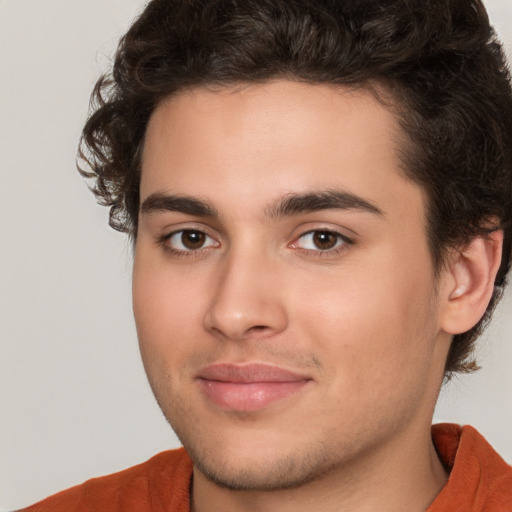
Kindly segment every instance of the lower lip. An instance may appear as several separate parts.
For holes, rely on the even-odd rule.
[[[296,394],[307,384],[308,380],[304,380],[280,382],[262,382],[240,383],[226,382],[202,379],[200,381],[202,390],[207,397],[214,403],[224,409],[233,411],[248,412],[260,410],[273,403],[290,397]]]

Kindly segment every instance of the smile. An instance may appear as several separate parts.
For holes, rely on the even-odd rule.
[[[250,412],[260,410],[273,403],[291,397],[303,389],[312,378],[307,377],[276,366],[261,364],[238,365],[226,364],[219,364],[206,367],[199,372],[198,379],[201,390],[208,400],[225,410],[244,412]]]

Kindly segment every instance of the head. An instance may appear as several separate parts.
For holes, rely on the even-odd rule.
[[[474,342],[487,323],[504,286],[510,263],[511,237],[512,104],[509,78],[503,55],[480,1],[427,1],[396,0],[383,2],[323,1],[151,1],[120,43],[112,74],[99,79],[93,95],[96,106],[84,130],[81,149],[82,174],[95,180],[93,188],[101,203],[110,207],[110,225],[137,238],[142,149],[148,121],[157,106],[166,98],[197,85],[219,88],[283,78],[308,83],[330,84],[372,91],[396,116],[404,136],[400,150],[403,172],[423,189],[426,197],[428,242],[436,272],[440,270],[450,249],[463,247],[471,239],[501,228],[504,233],[503,260],[496,278],[496,290],[484,317],[471,329],[454,337],[446,365],[446,375],[477,368],[471,356]]]
[[[331,455],[341,450],[348,458],[358,456],[414,421],[415,414],[430,415],[443,374],[472,370],[472,344],[492,312],[509,268],[512,227],[512,92],[503,56],[480,1],[207,0],[151,1],[121,41],[112,74],[100,79],[93,94],[97,104],[84,130],[81,153],[83,175],[95,180],[94,190],[102,203],[110,207],[112,227],[129,233],[135,242],[134,303],[143,359],[160,406],[205,474],[227,486],[265,489],[270,480],[295,486],[339,463]],[[503,250],[494,266],[495,286],[478,318],[452,334],[438,335],[439,307],[456,256],[503,236]],[[232,363],[269,362],[285,369],[276,378],[292,380],[291,392],[264,387],[241,401],[222,386],[204,387],[206,382],[237,378]],[[276,393],[287,393],[287,423],[279,416],[288,441],[278,432],[273,418]],[[253,366],[248,373],[264,380],[272,370]],[[344,218],[310,215],[330,209],[343,212]],[[237,467],[231,465],[244,446],[248,452]],[[280,448],[273,475],[266,466]],[[312,449],[294,455],[310,438]],[[260,411],[259,392],[270,403]],[[159,212],[175,212],[158,221]],[[227,470],[220,477],[214,464]]]

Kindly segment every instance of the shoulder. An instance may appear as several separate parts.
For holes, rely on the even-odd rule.
[[[477,512],[493,512],[512,511],[512,467],[505,462],[478,431],[470,426],[459,427],[458,425],[442,424],[433,427],[433,439],[438,453],[449,473],[449,479],[445,487],[427,512],[434,512],[444,510],[450,510],[454,512],[470,510]]]
[[[100,510],[104,512],[116,512],[124,510],[136,510],[140,512],[166,510],[188,510],[188,502],[189,490],[192,472],[192,462],[183,448],[160,453],[145,462],[114,474],[92,479],[48,498],[19,512],[90,512]]]
[[[501,458],[480,433],[470,426],[465,426],[462,431],[461,443],[466,442],[466,451],[465,455],[466,464],[460,468],[463,474],[479,475],[479,487],[475,489],[475,502],[481,501],[482,511],[489,512],[506,510],[512,512],[512,467]]]

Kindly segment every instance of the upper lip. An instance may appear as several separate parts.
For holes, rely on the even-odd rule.
[[[221,363],[204,366],[197,374],[197,378],[222,382],[239,383],[272,382],[293,382],[306,380],[310,380],[310,377],[295,372],[278,366],[261,363],[237,364]]]

